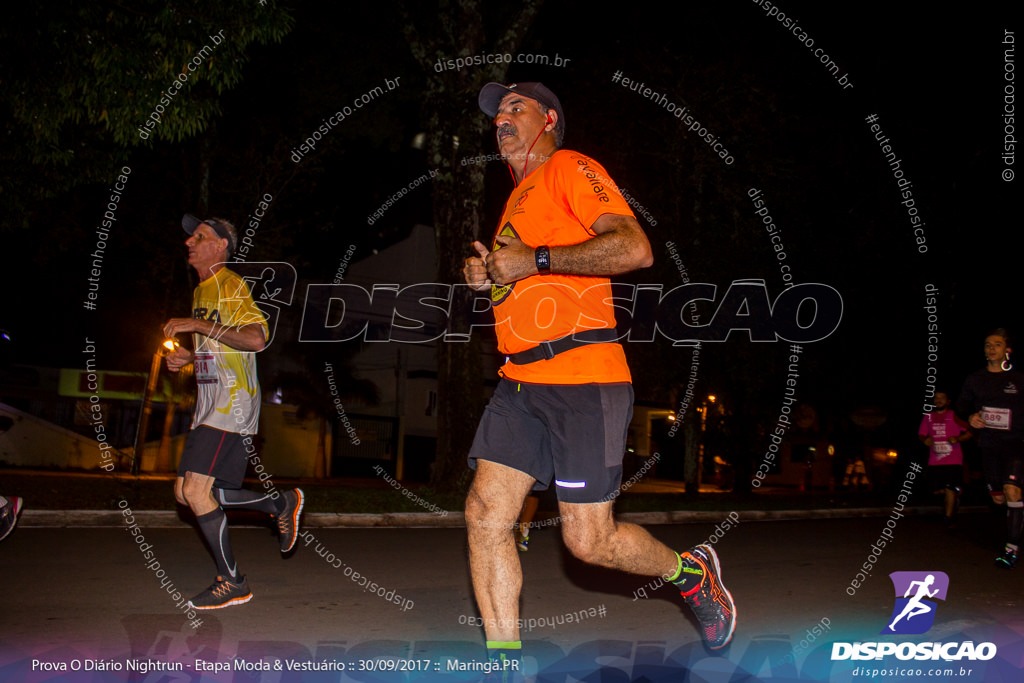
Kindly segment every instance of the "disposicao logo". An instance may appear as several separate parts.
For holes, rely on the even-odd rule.
[[[896,600],[890,621],[881,634],[924,634],[933,627],[937,605],[936,599],[945,601],[949,584],[949,577],[943,572],[938,571],[918,572],[903,571],[890,573],[890,578],[894,586]]]
[[[890,573],[895,593],[895,604],[887,626],[880,633],[884,635],[916,635],[925,633],[933,627],[938,604],[935,600],[946,600],[950,578],[942,571],[906,571]],[[880,660],[888,656],[895,656],[900,660],[936,660],[953,661],[965,659],[972,661],[993,659],[998,651],[991,641],[976,644],[971,641],[963,642],[853,642],[833,642],[831,660]]]

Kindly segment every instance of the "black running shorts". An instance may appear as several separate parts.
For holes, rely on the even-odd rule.
[[[1024,444],[1016,441],[1005,442],[981,447],[982,462],[985,479],[990,491],[1002,492],[1004,484],[1024,488]]]
[[[529,474],[537,480],[534,490],[545,490],[554,481],[558,501],[572,503],[592,503],[612,500],[619,489],[628,428],[632,415],[633,391],[630,383],[567,385],[547,385],[523,383],[502,379],[484,412],[469,455],[469,466],[475,470],[477,459],[495,462]]]
[[[184,477],[187,470],[202,475],[215,477],[214,487],[230,489],[239,489],[242,485],[247,464],[246,452],[242,434],[228,432],[204,425],[200,425],[189,433],[183,451],[178,470],[178,476]]]

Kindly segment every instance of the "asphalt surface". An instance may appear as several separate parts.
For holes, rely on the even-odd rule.
[[[282,558],[270,528],[236,527],[231,534],[239,567],[248,575],[254,599],[247,604],[198,614],[199,624],[177,605],[212,582],[214,566],[193,528],[139,527],[153,559],[148,562],[127,528],[51,528],[23,525],[0,546],[0,681],[212,680],[223,681],[422,681],[479,680],[483,674],[447,670],[452,660],[482,662],[485,656],[468,574],[464,528],[311,528],[292,554]],[[736,600],[739,622],[730,647],[712,654],[700,642],[695,620],[676,593],[649,579],[583,565],[565,552],[556,526],[537,529],[522,560],[525,579],[522,602],[525,673],[541,681],[617,681],[866,680],[852,674],[856,665],[905,666],[903,661],[830,661],[831,642],[905,640],[993,642],[999,653],[990,661],[938,663],[956,674],[927,680],[1021,681],[1024,653],[1024,567],[1002,572],[992,566],[999,539],[996,520],[986,514],[963,516],[960,527],[949,534],[929,515],[895,519],[892,538],[859,588],[850,587],[889,517],[744,522],[715,534],[714,522],[649,526],[659,540],[681,550],[716,535],[724,581]],[[950,577],[948,599],[939,603],[933,628],[922,636],[879,636],[893,612],[894,589],[887,575],[894,571],[943,571]],[[291,666],[334,667],[325,671],[288,671]],[[141,672],[148,663],[181,670]],[[413,671],[367,671],[381,665]],[[899,676],[873,680],[918,680]]]

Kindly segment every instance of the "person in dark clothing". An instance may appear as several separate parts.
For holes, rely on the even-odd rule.
[[[1021,481],[1024,476],[1024,373],[1014,370],[1010,360],[1011,346],[1009,334],[1002,327],[990,333],[985,340],[986,367],[968,376],[956,404],[956,412],[977,432],[985,479],[994,504],[1007,506],[1007,526],[1005,547],[995,561],[998,566],[1009,568],[1015,567],[1024,523],[1024,503],[1022,499]]]

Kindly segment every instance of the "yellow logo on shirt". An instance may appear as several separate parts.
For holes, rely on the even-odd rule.
[[[505,300],[516,284],[514,282],[506,285],[492,285],[491,295],[492,305],[496,305]],[[497,242],[497,237],[514,237],[519,240],[519,236],[510,222],[507,222],[495,236],[495,240],[492,243],[492,251],[497,251],[503,246]]]

